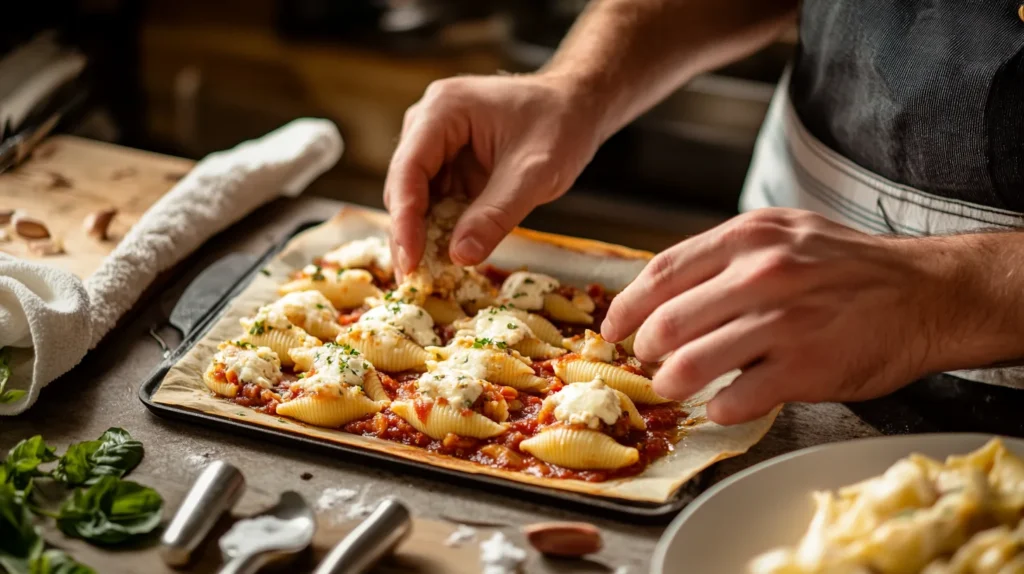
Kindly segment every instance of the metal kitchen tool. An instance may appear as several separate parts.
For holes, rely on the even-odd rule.
[[[205,269],[195,277],[180,296],[169,317],[169,323],[184,335],[188,334],[237,283],[239,277],[244,275],[260,258],[246,253],[232,253],[219,260]]]
[[[277,504],[258,516],[238,522],[220,539],[219,543],[225,564],[219,574],[253,574],[268,563],[289,558],[306,549],[312,541],[316,528],[315,513],[297,492],[286,491],[281,496]],[[257,541],[255,531],[248,547],[237,546],[231,543],[232,533],[247,522],[251,524],[265,518],[274,518],[274,528],[264,528],[259,534],[265,534],[263,541]]]
[[[382,501],[371,515],[362,522],[335,546],[317,567],[313,574],[361,574],[367,571],[382,558],[394,550],[411,532],[412,524],[410,512],[406,506],[394,499],[389,498]]]
[[[164,561],[171,566],[181,566],[188,563],[194,551],[206,537],[224,512],[229,511],[241,496],[245,489],[245,481],[241,472],[231,464],[218,460],[209,463],[193,484],[162,536],[160,554]]]

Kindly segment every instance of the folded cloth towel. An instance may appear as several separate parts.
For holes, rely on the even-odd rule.
[[[278,195],[297,196],[317,177],[338,162],[344,147],[336,126],[326,119],[298,119],[263,137],[204,158],[193,170],[146,212],[84,285],[75,277],[42,264],[26,262],[7,257],[0,259],[0,346],[14,347],[13,376],[7,388],[27,391],[23,398],[0,405],[0,415],[19,414],[34,404],[41,388],[79,363],[89,349],[94,348],[132,306],[160,272],[165,271],[198,248],[205,241]],[[31,377],[26,374],[25,363],[34,355]]]

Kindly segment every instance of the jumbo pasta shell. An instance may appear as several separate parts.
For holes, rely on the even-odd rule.
[[[430,409],[425,420],[420,420],[413,402],[406,400],[392,402],[390,406],[391,410],[419,431],[435,439],[440,440],[450,433],[460,436],[483,439],[493,437],[501,434],[507,430],[505,426],[489,419],[476,412],[465,413],[450,406],[436,403]]]
[[[361,394],[346,394],[339,395],[328,392],[310,392],[302,395],[292,400],[280,403],[276,408],[277,413],[315,426],[332,428],[336,428],[367,415],[381,411],[382,405],[373,401]]]
[[[560,346],[563,338],[558,328],[547,319],[537,314],[523,312],[521,318],[539,340],[557,347]]]
[[[395,339],[394,345],[382,343],[369,333],[365,333],[358,335],[351,333],[342,333],[337,340],[337,344],[347,344],[361,353],[365,359],[374,365],[377,369],[387,372],[398,372],[410,370],[424,370],[426,363],[431,357],[427,351],[412,341],[401,337]]]
[[[574,324],[589,325],[593,324],[593,317],[577,307],[568,299],[561,295],[556,293],[549,293],[544,296],[544,311],[553,319],[561,322]]]
[[[614,390],[620,400],[620,405],[623,411],[627,415],[630,425],[635,428],[640,430],[644,430],[647,428],[645,422],[639,413],[634,403],[626,394],[618,390]]]
[[[294,319],[290,316],[287,317],[294,324],[299,326],[312,335],[323,341],[333,341],[343,330],[342,326],[333,320],[329,320],[319,316],[312,317],[308,316],[298,317]]]
[[[285,367],[291,367],[294,363],[289,352],[292,349],[303,347],[316,347],[322,344],[320,340],[310,335],[301,328],[294,326],[289,329],[269,329],[260,334],[253,334],[247,333],[238,340],[249,343],[258,347],[263,346],[268,347],[277,354],[281,361],[281,365]]]
[[[576,429],[564,427],[556,427],[542,432],[521,442],[519,448],[545,462],[576,470],[611,470],[626,467],[639,461],[638,449],[621,445],[609,436],[594,430]]]
[[[207,387],[214,393],[222,397],[233,398],[237,395],[240,386],[229,382],[216,380],[214,377],[216,371],[215,367],[212,363],[204,373],[203,380]]]
[[[558,357],[566,353],[566,350],[552,345],[539,339],[533,338],[522,340],[511,347],[520,353],[533,359],[539,359],[544,360]]]
[[[478,353],[486,353],[487,357],[485,361],[486,373],[483,378],[493,383],[498,383],[523,391],[539,393],[544,391],[549,385],[546,379],[536,376],[531,366],[520,357],[513,356],[501,351],[484,348],[482,349],[473,349],[469,352]],[[449,360],[452,356],[452,349],[448,347],[426,347],[427,352],[431,354],[434,360]],[[454,367],[459,367],[458,363],[454,363]]]
[[[423,307],[432,318],[435,324],[449,324],[466,316],[461,307],[454,300],[448,299],[444,299],[434,296],[430,296],[424,302]]]
[[[633,402],[641,404],[661,404],[671,401],[658,395],[654,392],[651,380],[645,377],[629,372],[615,365],[582,359],[574,359],[554,361],[554,373],[566,383],[587,382],[599,377],[611,388],[621,391],[630,398]]]
[[[380,377],[377,371],[374,369],[364,375],[364,380],[363,389],[367,396],[374,401],[387,405],[391,402],[383,387]]]
[[[338,309],[349,309],[362,306],[365,300],[370,297],[380,297],[380,291],[372,283],[374,277],[366,270],[346,270],[340,273],[324,272],[321,279],[314,280],[311,276],[299,278],[282,285],[279,289],[279,294],[285,294],[297,291],[315,290],[320,292]]]

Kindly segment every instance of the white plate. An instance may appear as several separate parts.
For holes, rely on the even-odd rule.
[[[983,445],[993,435],[948,433],[892,436],[863,439],[817,446],[786,454],[753,466],[717,484],[688,505],[670,525],[659,542],[652,563],[651,574],[744,574],[749,559],[776,546],[796,543],[805,532],[813,512],[811,491],[835,489],[881,474],[899,459],[915,452],[940,459],[953,454],[964,454]],[[1003,437],[1005,446],[1019,455],[1024,456],[1024,440]]]

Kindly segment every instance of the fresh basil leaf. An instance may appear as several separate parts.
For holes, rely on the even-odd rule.
[[[8,348],[0,348],[0,405],[17,401],[25,395],[27,391],[13,389],[9,390],[5,390],[6,385],[11,375],[11,370],[9,365],[10,353]]]
[[[29,574],[96,574],[93,569],[76,561],[61,550],[53,549],[44,552],[30,563],[29,568]]]
[[[44,476],[38,469],[39,465],[56,460],[55,449],[45,444],[41,436],[37,435],[28,439],[22,440],[10,450],[4,464],[5,473],[4,482],[10,482],[19,490],[25,489],[33,477]]]
[[[67,535],[84,539],[97,544],[117,544],[151,532],[161,523],[162,498],[156,491],[133,482],[124,481],[112,476],[102,476],[90,488],[77,490],[62,506],[56,524]]]
[[[42,554],[43,541],[33,523],[33,518],[27,507],[21,503],[19,493],[12,484],[0,484],[0,569],[13,574],[27,573],[29,562]]]
[[[68,485],[94,484],[103,476],[121,477],[138,465],[144,454],[142,443],[133,439],[128,432],[118,428],[110,428],[99,439],[73,444],[60,460],[53,476]]]

